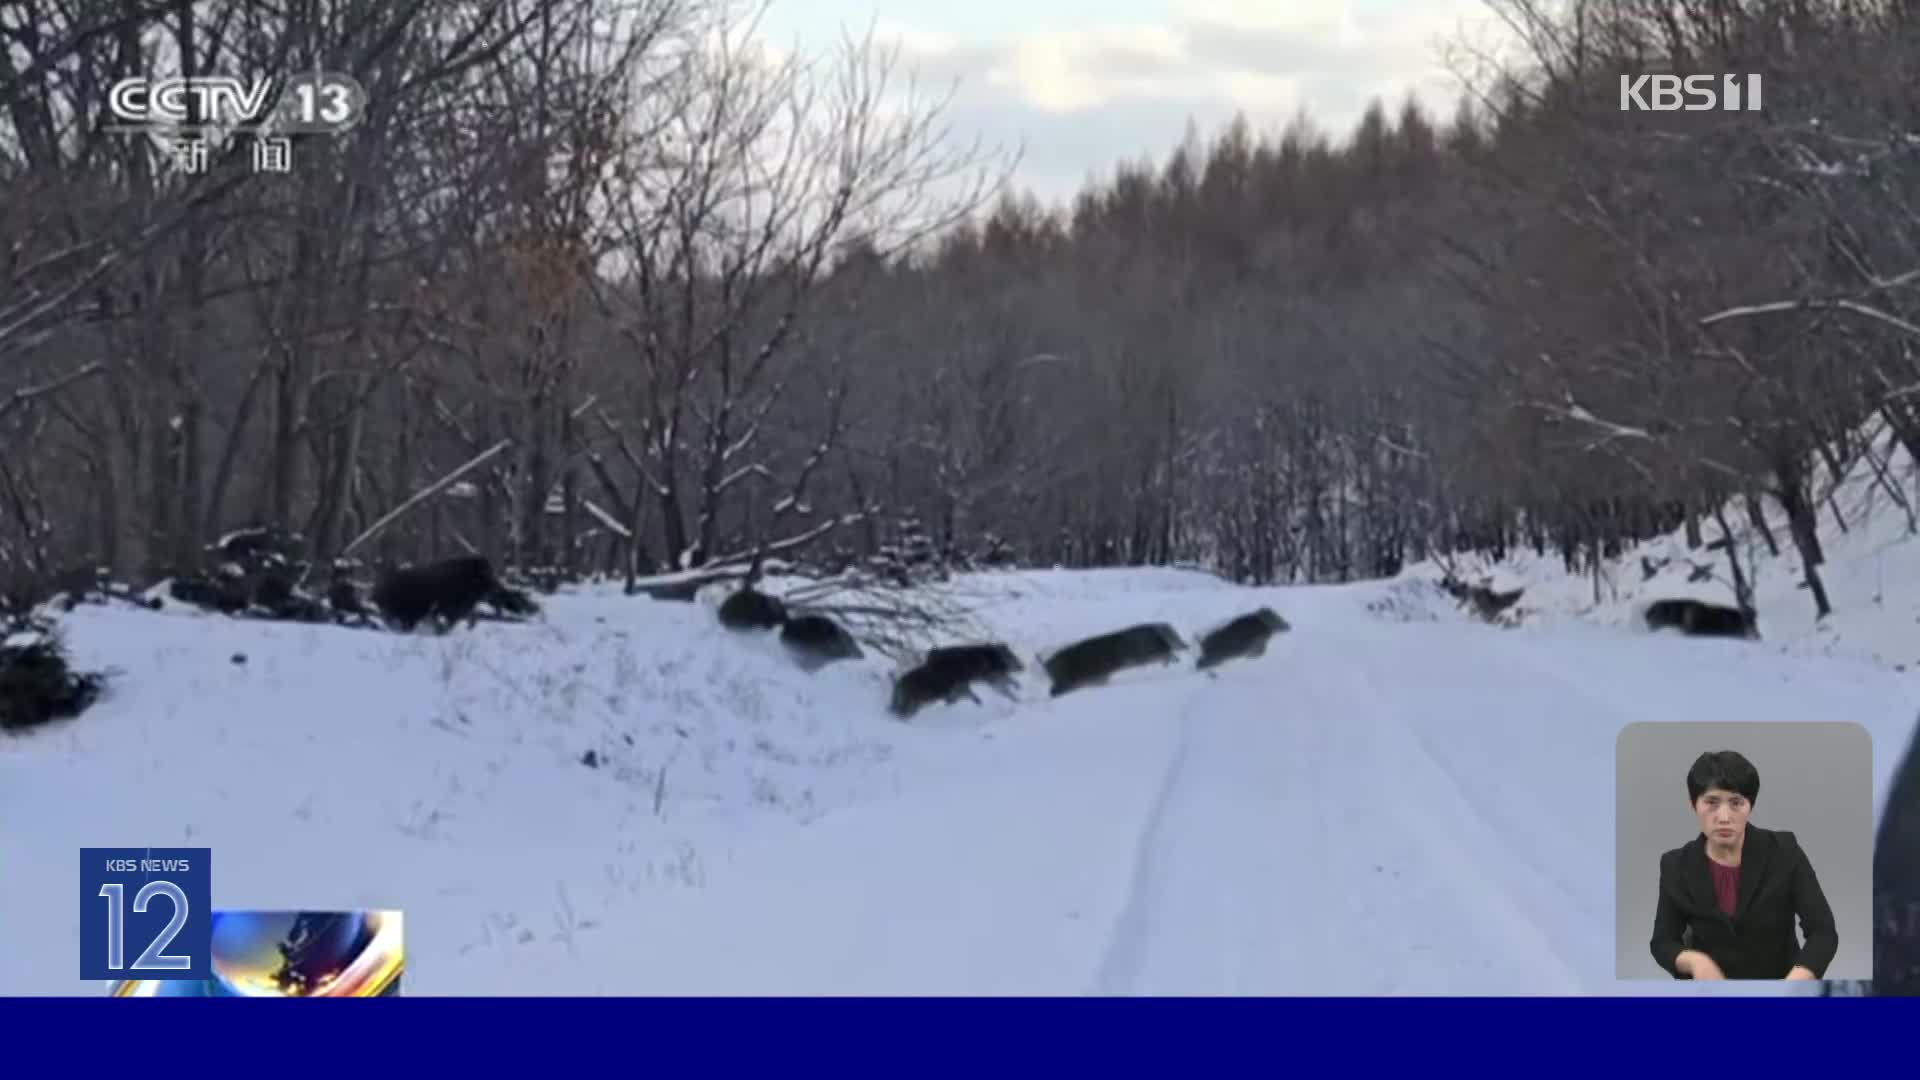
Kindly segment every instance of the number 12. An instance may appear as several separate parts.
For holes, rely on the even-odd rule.
[[[176,971],[192,969],[191,957],[161,953],[185,927],[189,917],[189,899],[179,886],[170,881],[156,880],[146,884],[136,894],[133,903],[134,913],[145,913],[153,897],[164,897],[173,903],[173,916],[132,965],[133,971]],[[100,895],[108,900],[107,968],[117,971],[125,968],[126,933],[124,883],[102,884]]]

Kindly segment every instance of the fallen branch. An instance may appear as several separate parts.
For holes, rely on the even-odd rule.
[[[437,494],[477,467],[512,445],[512,439],[503,439],[487,450],[477,455],[414,495],[371,525],[341,550],[338,557],[346,557],[363,543],[377,534],[389,524],[419,503]]]
[[[1606,434],[1605,438],[1588,446],[1589,450],[1595,449],[1603,442],[1613,439],[1630,439],[1654,441],[1655,437],[1648,430],[1602,419],[1569,398],[1564,406],[1535,401],[1532,405],[1553,418],[1580,423],[1599,429]]]
[[[803,532],[777,541],[769,542],[752,550],[733,554],[720,559],[711,560],[715,564],[746,562],[751,566],[760,564],[771,557],[804,547],[837,528],[857,523],[866,517],[865,512],[854,512],[830,519]]]
[[[1920,338],[1920,326],[1877,308],[1849,299],[1822,300],[1809,298],[1730,308],[1707,316],[1700,320],[1700,325],[1709,326],[1734,319],[1798,311],[1844,311],[1890,326],[1911,337]]]

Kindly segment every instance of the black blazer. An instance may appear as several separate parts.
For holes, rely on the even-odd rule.
[[[1714,960],[1728,979],[1782,979],[1797,964],[1822,977],[1837,951],[1838,939],[1834,917],[1809,860],[1792,832],[1763,829],[1749,824],[1744,842],[1736,911],[1730,919],[1718,907],[1709,868],[1705,835],[1661,855],[1658,900],[1650,948],[1655,961],[1676,978],[1686,978],[1675,965],[1676,956],[1686,948],[1704,952]],[[1794,928],[1797,915],[1806,943],[1800,945]]]

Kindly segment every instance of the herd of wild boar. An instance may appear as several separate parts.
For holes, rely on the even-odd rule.
[[[954,703],[963,698],[979,701],[972,688],[981,683],[1011,698],[1016,697],[1015,676],[1026,668],[1010,647],[997,641],[940,646],[927,650],[919,664],[899,673],[894,680],[890,711],[905,719],[932,702]],[[1124,670],[1154,663],[1170,664],[1189,644],[1167,623],[1143,623],[1072,643],[1039,659],[1051,683],[1052,697],[1102,683]],[[863,655],[848,632],[823,615],[791,615],[781,600],[747,587],[730,594],[719,607],[718,618],[729,629],[743,631],[779,629],[782,640],[811,666]],[[1284,618],[1265,606],[1229,621],[1201,635],[1197,669],[1209,670],[1231,660],[1263,656],[1270,637],[1290,629]]]
[[[524,616],[538,610],[525,594],[502,583],[487,559],[476,555],[459,556],[421,565],[393,568],[379,575],[364,604],[351,584],[337,579],[324,602],[297,594],[284,559],[241,559],[251,552],[222,550],[234,562],[258,563],[257,573],[205,581],[175,580],[175,597],[231,613],[244,608],[290,617],[371,618],[404,631],[428,622],[444,630],[471,619],[482,602],[505,614]],[[894,678],[890,710],[904,719],[933,702],[979,701],[973,687],[981,683],[1014,699],[1016,676],[1027,668],[1010,647],[1000,642],[975,642],[934,647]],[[1167,622],[1140,623],[1072,643],[1039,657],[1054,696],[1102,684],[1120,672],[1148,664],[1171,664],[1189,645]],[[829,615],[791,612],[782,600],[750,586],[735,589],[718,607],[718,621],[734,631],[774,631],[806,669],[865,655],[855,638]],[[1642,617],[1650,630],[1674,629],[1690,636],[1758,637],[1757,621],[1751,607],[1727,608],[1692,599],[1662,599],[1645,608]],[[1271,637],[1291,627],[1270,607],[1260,607],[1201,634],[1196,669],[1206,672],[1228,661],[1261,657]],[[1516,605],[1522,590],[1495,591],[1489,583],[1471,587],[1449,575],[1440,587],[1487,621],[1496,621]],[[258,542],[251,534],[235,534],[223,548]],[[297,610],[300,603],[317,610],[313,615]]]
[[[981,683],[1011,698],[1017,697],[1015,680],[1027,667],[1005,642],[974,642],[934,647],[894,679],[889,709],[903,719],[934,702],[978,701],[973,688]],[[388,620],[406,627],[429,618],[450,625],[468,616],[477,602],[492,602],[503,589],[483,558],[465,557],[385,574],[372,593],[374,604]],[[1136,624],[1069,644],[1039,658],[1055,696],[1102,684],[1121,671],[1152,664],[1170,664],[1190,646],[1170,624],[1157,622]],[[750,586],[736,589],[718,606],[718,620],[732,631],[776,631],[800,664],[810,670],[841,660],[861,658],[865,653],[852,635],[828,615],[791,612],[782,600]],[[1269,607],[1260,607],[1201,634],[1195,669],[1207,672],[1228,661],[1262,657],[1272,636],[1290,629],[1288,622]],[[1653,602],[1642,615],[1650,630],[1674,629],[1691,636],[1757,637],[1757,625],[1752,608],[1726,608],[1692,599],[1667,599]],[[1505,594],[1481,587],[1456,594],[1487,618],[1505,611],[1519,599],[1519,589]]]

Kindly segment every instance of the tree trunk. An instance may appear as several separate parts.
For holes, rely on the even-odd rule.
[[[173,399],[165,394],[156,396],[150,427],[150,474],[147,541],[145,545],[151,573],[154,577],[187,569],[177,562],[177,551],[172,542],[175,520],[174,510],[177,505],[177,479],[179,474],[178,429],[174,422]],[[155,342],[156,349],[169,347],[163,342]]]
[[[1806,494],[1804,468],[1790,460],[1776,461],[1774,472],[1778,487],[1775,493],[1788,517],[1790,535],[1801,558],[1805,580],[1816,604],[1816,619],[1823,619],[1833,611],[1818,568],[1825,561],[1817,533],[1817,519]]]
[[[312,553],[316,562],[333,558],[338,550],[345,511],[350,502],[360,461],[360,451],[365,425],[366,409],[356,406],[349,414],[343,428],[337,428],[327,437],[330,453],[324,473],[327,479],[327,488],[322,494],[313,530]]]
[[[412,487],[414,472],[416,418],[415,409],[416,395],[411,381],[403,378],[398,384],[395,396],[398,402],[395,418],[397,428],[395,452],[392,460],[389,485],[392,500],[398,501]],[[377,556],[382,563],[392,565],[401,560],[409,560],[417,554],[417,529],[391,530],[382,535],[376,548]]]
[[[1750,492],[1742,496],[1749,522],[1768,548],[1771,557],[1777,558],[1780,554],[1780,547],[1767,521],[1761,500]]]
[[[200,525],[202,533],[212,539],[222,528],[225,502],[231,486],[259,390],[269,366],[264,360],[255,369],[234,412],[230,428],[211,484],[205,512]]]
[[[579,538],[581,534],[579,477],[577,437],[577,423],[573,411],[569,409],[561,415],[560,455],[565,464],[561,480],[562,488],[563,512],[561,516],[560,563],[561,569],[570,580],[580,568]]]
[[[202,451],[205,408],[199,376],[202,352],[215,346],[208,333],[205,273],[208,260],[208,238],[204,212],[198,206],[188,209],[179,266],[182,300],[189,312],[185,341],[174,340],[170,351],[179,422],[177,489],[179,497],[178,513],[173,516],[173,563],[183,566],[197,557],[204,543],[199,534],[204,519]],[[184,78],[198,78],[199,36],[196,29],[194,5],[184,3],[177,8],[181,20],[177,36]],[[196,109],[192,119],[205,120]]]
[[[658,490],[657,504],[661,515],[662,538],[669,565],[669,570],[677,570],[691,567],[685,524],[682,517],[682,508],[676,480],[667,479]]]
[[[275,365],[269,525],[289,532],[293,527],[301,482],[299,443],[304,424],[305,391],[311,378],[314,328],[319,308],[318,292],[323,288],[321,237],[326,228],[321,209],[314,204],[320,198],[320,181],[317,176],[306,182],[307,209],[297,227],[289,277],[279,288],[285,291],[285,328],[278,328],[280,354]]]
[[[1907,452],[1912,461],[1920,463],[1920,414],[1902,402],[1895,401],[1882,406],[1881,413],[1897,441]]]
[[[543,387],[535,393],[528,406],[526,417],[529,432],[525,460],[526,484],[521,505],[520,546],[515,559],[528,567],[551,565],[547,508],[553,485],[553,401]]]
[[[1736,541],[1727,521],[1722,507],[1716,506],[1714,510],[1715,519],[1720,529],[1735,590],[1736,606],[1750,611],[1753,606],[1753,598],[1750,584],[1740,560]]]

